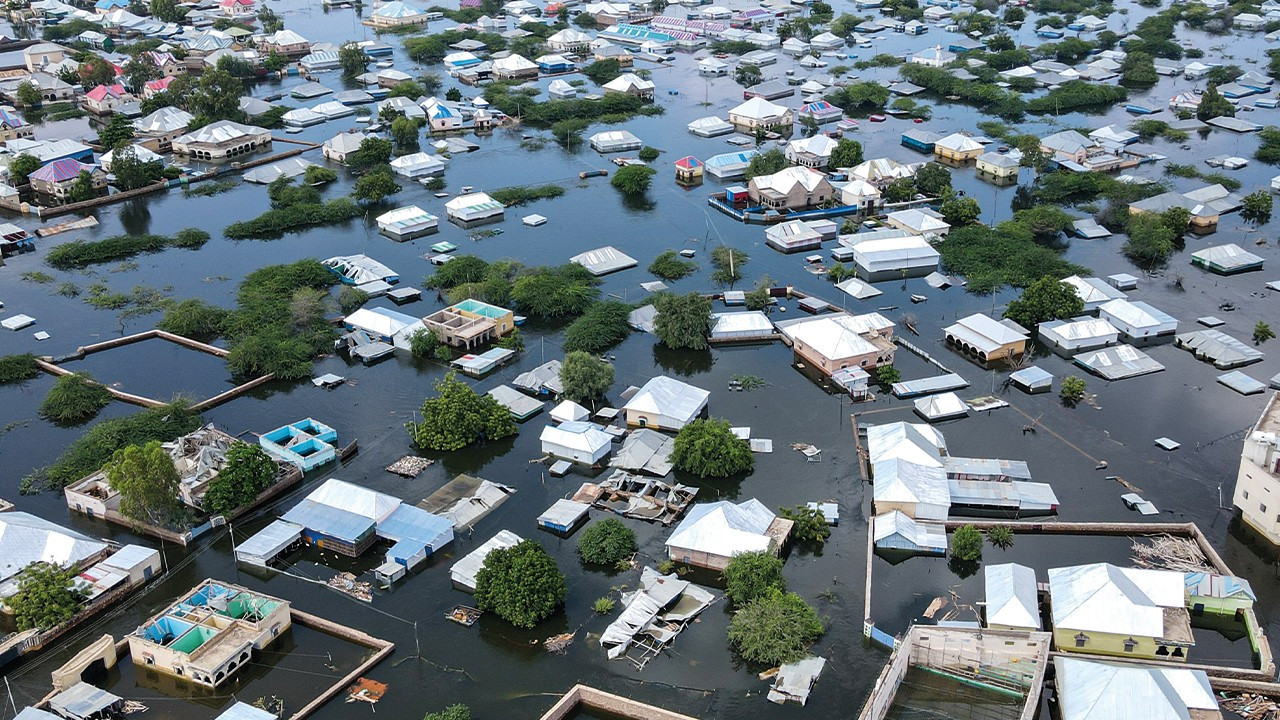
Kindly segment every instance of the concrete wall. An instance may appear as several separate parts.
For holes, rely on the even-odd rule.
[[[697,720],[692,717],[674,712],[609,693],[584,685],[576,685],[571,689],[550,709],[539,720],[561,720],[576,716],[578,712],[595,710],[630,720]]]

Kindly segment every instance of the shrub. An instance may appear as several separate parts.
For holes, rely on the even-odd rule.
[[[280,209],[269,210],[256,218],[231,224],[223,232],[228,239],[271,239],[280,237],[287,232],[317,225],[327,225],[336,224],[363,215],[364,211],[355,203],[346,198],[339,198],[322,204],[304,203]]]
[[[794,593],[784,593],[774,587],[735,612],[728,631],[728,638],[735,651],[746,661],[771,666],[794,662],[804,657],[808,647],[825,632],[824,624],[817,614],[804,600]]]
[[[672,463],[677,469],[702,477],[727,477],[750,471],[755,463],[748,441],[734,436],[726,419],[697,418],[680,430],[676,438],[671,456]]]
[[[339,291],[337,299],[338,304],[342,311],[346,313],[352,312],[360,308],[368,301],[370,297],[368,293],[352,286],[344,285]]]
[[[890,386],[901,381],[901,373],[892,365],[882,365],[877,367],[875,373],[877,381],[884,386]]]
[[[209,485],[204,500],[204,509],[213,514],[228,515],[241,507],[252,504],[272,484],[277,472],[277,465],[260,446],[237,442],[226,451],[226,464]]]
[[[418,422],[411,421],[405,425],[415,446],[421,449],[441,451],[457,450],[481,439],[496,440],[516,435],[518,430],[508,410],[488,394],[481,395],[451,372],[433,384],[437,396],[425,399],[421,408],[422,421]]]
[[[1060,396],[1063,404],[1069,407],[1073,407],[1079,403],[1084,397],[1086,389],[1086,385],[1085,381],[1077,376],[1072,375],[1064,378],[1060,386]]]
[[[790,536],[798,542],[810,542],[823,543],[831,536],[831,531],[823,512],[819,509],[809,507],[805,505],[799,505],[793,508],[781,508],[779,513],[782,517],[793,521],[794,525]]]
[[[78,568],[74,566],[63,568],[51,563],[40,561],[27,565],[18,577],[16,592],[5,600],[5,604],[14,614],[18,630],[39,629],[46,630],[59,626],[71,619],[82,607],[88,596],[88,589],[81,589],[77,583]]]
[[[1072,286],[1052,276],[1046,276],[1028,286],[1019,298],[1010,302],[1003,316],[1027,328],[1033,328],[1042,322],[1075,317],[1083,313],[1085,304]]]
[[[222,332],[222,326],[228,315],[227,310],[210,305],[199,299],[189,299],[166,305],[163,317],[157,324],[157,328],[172,333],[190,338],[206,340],[219,336]]]
[[[575,350],[567,353],[561,367],[560,379],[564,389],[563,395],[567,399],[583,403],[592,403],[604,394],[613,383],[615,371],[612,365],[586,352]]]
[[[610,613],[615,607],[615,601],[607,597],[602,597],[595,600],[592,607],[595,613],[602,615]]]
[[[596,286],[601,282],[579,264],[569,263],[561,266],[532,268],[518,277],[511,289],[511,297],[522,311],[532,316],[543,318],[570,317],[582,314],[594,303],[600,293]],[[453,265],[452,261],[445,265]]]
[[[648,146],[644,146],[638,153],[638,158],[643,161],[647,162],[651,162],[659,157],[661,151],[655,148]]]
[[[508,207],[516,207],[535,200],[555,198],[564,195],[566,191],[564,187],[552,184],[537,186],[516,186],[493,191],[489,194],[495,200]]]
[[[208,232],[197,228],[186,228],[176,233],[170,242],[170,246],[186,249],[198,249],[208,242],[211,236]]]
[[[648,268],[650,273],[664,280],[673,281],[686,277],[696,271],[697,263],[682,259],[676,251],[669,250],[661,253],[652,261]]]
[[[585,563],[596,565],[614,565],[630,557],[637,550],[636,537],[633,531],[616,518],[607,518],[585,529],[580,536],[577,543],[578,552]]]
[[[993,546],[1002,549],[1007,549],[1013,546],[1014,542],[1014,534],[1012,528],[1006,525],[998,525],[990,529],[987,533],[987,540]]]
[[[950,554],[953,558],[965,562],[973,562],[981,559],[982,555],[983,538],[981,533],[972,525],[965,525],[954,531],[950,543]]]
[[[1257,345],[1275,337],[1275,333],[1270,327],[1268,323],[1264,321],[1258,321],[1255,325],[1252,332],[1252,338],[1256,346]]]
[[[645,165],[627,165],[615,172],[610,180],[612,186],[619,191],[629,195],[642,195],[649,189],[653,175],[657,174],[654,169]]]
[[[654,333],[663,344],[672,349],[706,350],[709,346],[708,337],[712,327],[711,312],[711,300],[697,293],[689,293],[685,295],[663,295],[654,303],[657,311],[654,322]]]
[[[766,550],[736,554],[727,565],[723,574],[726,585],[726,595],[735,606],[742,606],[764,595],[771,589],[785,591],[786,583],[782,574],[783,560]]]
[[[573,321],[566,329],[564,339],[564,349],[569,352],[574,351],[582,351],[590,353],[598,353],[622,341],[630,334],[631,328],[627,322],[632,308],[625,303],[614,301],[602,301],[594,304],[580,317]]]
[[[103,386],[84,373],[74,373],[60,377],[45,398],[38,411],[41,416],[53,422],[71,424],[91,419],[104,407],[110,403],[112,396]]]

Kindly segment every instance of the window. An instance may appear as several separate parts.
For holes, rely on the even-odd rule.
[[[1127,652],[1132,653],[1135,649],[1138,643],[1134,638],[1130,637],[1124,641],[1124,651]]]
[[[1259,504],[1260,512],[1264,513],[1268,512],[1265,504]]]
[[[1247,490],[1243,490],[1242,492],[1244,500],[1249,498],[1249,494]]]
[[[1083,633],[1078,633],[1074,638],[1076,647],[1084,647],[1088,641],[1088,636]]]

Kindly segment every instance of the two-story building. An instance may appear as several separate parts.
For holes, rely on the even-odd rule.
[[[228,120],[221,120],[205,126],[194,132],[185,134],[173,139],[171,148],[175,154],[184,155],[203,160],[215,160],[231,158],[271,146],[272,138],[269,130]]]
[[[1275,393],[1267,404],[1257,422],[1244,441],[1233,498],[1233,506],[1243,522],[1254,529],[1273,544],[1280,545],[1280,393]]]

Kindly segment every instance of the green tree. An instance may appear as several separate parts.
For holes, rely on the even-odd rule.
[[[1084,310],[1083,300],[1072,286],[1051,276],[1044,276],[1024,289],[1020,297],[1010,302],[1003,316],[1026,328],[1032,329],[1041,323],[1052,320],[1073,318],[1082,314]]]
[[[579,264],[572,263],[559,266],[536,268],[519,276],[511,289],[511,297],[522,311],[529,315],[544,318],[566,317],[582,314],[594,303],[600,293],[596,285],[600,282]]]
[[[1236,110],[1229,100],[1220,94],[1216,85],[1210,85],[1203,94],[1196,111],[1196,117],[1203,122],[1218,117],[1234,117]]]
[[[594,565],[613,566],[629,558],[636,552],[637,546],[635,533],[617,518],[607,518],[586,528],[581,534],[577,542],[577,550],[584,562]]]
[[[1273,200],[1271,194],[1265,190],[1259,190],[1244,196],[1241,217],[1247,220],[1262,223],[1267,222],[1270,218],[1273,206]]]
[[[963,562],[972,562],[982,559],[983,535],[972,525],[964,525],[953,532],[950,542],[950,553],[951,557]]]
[[[749,256],[745,251],[724,245],[718,245],[711,250],[711,261],[715,269],[712,275],[712,280],[717,284],[731,286],[743,278],[742,268],[749,260]]]
[[[887,86],[881,83],[868,81],[855,83],[829,91],[825,96],[826,100],[839,107],[847,113],[855,114],[865,111],[884,107],[890,97],[890,92]]]
[[[95,187],[93,175],[87,170],[81,170],[69,188],[67,195],[68,200],[72,202],[80,202],[91,199],[97,196],[99,190]]]
[[[384,198],[400,192],[402,188],[395,180],[389,168],[372,170],[358,177],[351,194],[356,200],[373,204],[380,203]]]
[[[104,469],[109,486],[120,494],[120,513],[126,517],[141,523],[168,524],[181,518],[185,514],[180,497],[180,479],[172,458],[159,441],[154,440],[142,445],[132,445],[116,451]]]
[[[773,282],[769,276],[765,275],[757,281],[756,286],[750,291],[744,293],[744,300],[747,310],[760,311],[766,310],[772,302],[772,297],[771,290]]]
[[[824,624],[816,612],[796,593],[785,593],[773,587],[763,595],[751,601],[734,613],[728,632],[728,638],[732,647],[746,661],[771,667],[799,660],[805,655],[809,646],[825,632]]]
[[[922,166],[916,173],[914,179],[914,185],[917,191],[929,197],[941,197],[951,189],[951,174],[949,169],[936,162],[929,162]]]
[[[594,406],[595,400],[605,394],[613,383],[615,371],[612,365],[584,351],[572,351],[567,353],[561,367],[560,378],[566,398],[581,403],[590,403]]]
[[[309,185],[315,185],[324,184],[338,180],[338,174],[332,169],[319,165],[313,165],[308,167],[304,172],[304,182]]]
[[[19,84],[16,92],[16,96],[19,104],[24,107],[33,108],[41,106],[43,101],[40,91],[34,83],[28,82],[24,82]]]
[[[823,512],[817,508],[811,508],[806,505],[799,505],[792,508],[780,508],[780,516],[793,521],[794,523],[790,537],[799,542],[810,542],[823,543],[831,536],[831,530]]]
[[[400,115],[391,122],[390,132],[398,153],[405,154],[417,152],[419,148],[419,127],[416,121]]]
[[[204,71],[199,80],[188,93],[174,93],[185,98],[186,109],[197,117],[197,124],[204,124],[220,120],[242,121],[244,115],[239,106],[240,98],[243,94],[243,85],[239,79],[223,68],[217,67]],[[173,83],[169,88],[173,91]]]
[[[227,451],[225,464],[210,484],[203,499],[203,509],[212,514],[228,516],[238,508],[251,504],[272,485],[277,471],[277,465],[260,446],[243,443],[235,443]]]
[[[518,430],[508,410],[488,394],[478,394],[467,384],[451,372],[432,384],[437,396],[426,398],[421,409],[422,421],[405,423],[415,447],[426,450],[445,451],[458,450],[480,439],[497,440],[516,435]]]
[[[472,720],[472,715],[468,706],[461,704],[455,704],[447,707],[443,710],[438,712],[429,712],[424,716],[423,720]]]
[[[39,415],[51,421],[63,424],[79,423],[93,418],[101,409],[109,404],[112,398],[108,390],[85,373],[73,373],[60,377],[49,391],[39,409]]]
[[[377,137],[366,137],[354,153],[350,153],[347,157],[347,166],[357,172],[365,171],[371,168],[389,163],[393,153],[393,147],[391,141]]]
[[[763,75],[760,68],[757,65],[749,63],[741,63],[736,68],[734,74],[734,79],[736,83],[743,87],[750,87],[758,84],[763,81]]]
[[[445,100],[452,102],[460,102],[462,99],[462,92],[457,87],[450,87],[445,94]]]
[[[701,477],[728,477],[750,471],[755,463],[749,442],[734,435],[727,420],[711,418],[698,418],[685,425],[677,435],[671,455],[671,462],[677,469]]]
[[[11,180],[15,186],[19,187],[25,185],[29,182],[28,176],[41,167],[41,163],[35,156],[23,153],[16,156],[10,163],[9,167]]]
[[[829,166],[833,168],[852,168],[862,163],[864,158],[863,153],[863,148],[860,142],[851,139],[843,138],[838,141],[831,155]]]
[[[610,180],[612,186],[624,194],[633,195],[643,195],[650,188],[652,177],[657,173],[653,168],[645,165],[627,165],[616,171]]]
[[[71,566],[64,568],[49,562],[37,561],[26,566],[18,576],[17,592],[5,599],[6,608],[12,610],[19,630],[39,629],[46,630],[54,628],[68,621],[81,609],[89,591],[77,587],[78,568]]]
[[[413,80],[406,80],[398,83],[393,86],[388,93],[388,97],[404,97],[411,100],[415,100],[426,95],[425,88],[419,83]]]
[[[1121,76],[1123,81],[1137,85],[1148,85],[1156,83],[1159,79],[1154,66],[1154,59],[1148,52],[1134,51],[1126,54],[1121,66]]]
[[[648,146],[644,146],[638,153],[638,158],[643,161],[647,162],[651,162],[659,157],[662,152],[656,148]]]
[[[1006,5],[1001,19],[1007,24],[1014,25],[1019,24],[1025,21],[1026,11],[1023,7],[1018,6]]]
[[[1153,265],[1165,262],[1176,249],[1177,236],[1160,215],[1152,213],[1141,213],[1129,217],[1126,228],[1128,238],[1123,248],[1124,254],[1136,263],[1144,265]]]
[[[759,176],[770,175],[778,172],[787,167],[788,163],[784,153],[776,147],[752,157],[745,172],[744,179],[749,180]]]
[[[615,79],[622,74],[622,69],[620,64],[617,60],[611,59],[606,59],[593,62],[585,66],[581,70],[582,74],[597,84],[602,85]]]
[[[697,269],[697,264],[691,261],[682,260],[674,250],[668,250],[658,254],[647,269],[650,273],[664,280],[673,281],[678,280],[691,274]]]
[[[881,365],[876,368],[875,376],[877,380],[881,385],[890,386],[901,381],[901,374],[899,370],[892,365]]]
[[[909,178],[899,178],[890,183],[884,190],[882,194],[882,198],[885,203],[899,203],[909,201],[913,199],[916,193],[916,187],[914,181]]]
[[[115,82],[116,72],[111,63],[98,56],[92,56],[80,65],[77,70],[82,86],[87,90],[102,85],[111,85]]]
[[[782,573],[783,561],[770,551],[754,551],[738,554],[732,557],[723,574],[726,586],[725,594],[736,607],[741,607],[762,596],[772,589],[785,592],[786,583]]]
[[[288,60],[283,56],[272,50],[263,61],[263,68],[269,72],[273,73],[277,73],[284,69],[288,64]]]
[[[187,13],[187,9],[180,6],[176,0],[151,0],[151,13],[156,20],[167,23],[176,23],[181,21]]]
[[[523,336],[519,328],[513,327],[511,331],[499,339],[496,343],[497,347],[510,350],[514,352],[524,352],[525,346]]]
[[[145,52],[134,55],[124,66],[124,85],[131,93],[140,94],[148,81],[160,78],[163,74],[150,54]]]
[[[566,329],[564,337],[564,347],[566,351],[584,351],[590,353],[598,353],[620,342],[630,334],[631,330],[628,320],[631,310],[631,305],[616,301],[604,301],[593,304],[583,315],[572,322]]]
[[[1060,397],[1064,405],[1068,407],[1074,407],[1084,398],[1086,389],[1085,381],[1077,376],[1072,375],[1063,379],[1060,386]]]
[[[111,171],[115,178],[115,186],[121,190],[130,190],[154,184],[163,179],[164,166],[161,160],[143,161],[138,158],[137,151],[133,146],[123,145],[114,151],[111,167]]]
[[[654,323],[654,333],[662,343],[673,349],[683,349],[704,350],[709,347],[708,337],[712,327],[710,299],[696,293],[690,293],[683,295],[662,295],[655,304],[657,312]]]
[[[981,212],[981,207],[975,199],[967,196],[963,197],[956,196],[947,199],[941,205],[939,209],[946,222],[953,227],[960,227],[973,224],[979,219]]]
[[[493,612],[517,627],[532,628],[555,612],[564,605],[567,589],[564,576],[556,564],[541,545],[531,540],[525,540],[512,547],[494,549],[485,558],[482,568],[477,572],[475,595],[479,609]]]
[[[339,50],[339,61],[344,76],[353,78],[365,72],[369,60],[363,51],[353,42],[349,42],[342,45]]]
[[[438,338],[434,332],[421,327],[413,333],[409,339],[411,352],[414,357],[425,358],[439,358],[442,347],[447,357],[448,349]]]
[[[1268,323],[1264,321],[1258,321],[1253,328],[1252,338],[1256,346],[1268,340],[1276,337],[1275,333],[1270,327]]]

